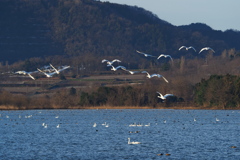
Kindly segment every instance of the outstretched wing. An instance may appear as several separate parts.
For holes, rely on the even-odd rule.
[[[116,59],[115,58],[112,62],[112,63],[117,62],[122,62],[120,60]]]
[[[212,48],[208,48],[211,50],[215,53],[215,52]]]
[[[175,96],[172,94],[165,94],[164,97],[166,98],[170,96]]]
[[[57,70],[60,72],[69,68],[70,68],[70,66],[66,66],[62,68],[63,69]]]
[[[172,57],[169,55],[165,55],[165,58],[169,57],[172,61],[173,61]]]
[[[59,73],[59,72],[51,63],[50,65],[55,71],[55,72]]]
[[[167,79],[165,77],[161,75],[162,78],[168,83],[169,83]]]
[[[126,69],[126,67],[122,66],[117,66],[116,69],[122,68],[120,69]]]
[[[164,56],[164,54],[160,54],[162,55],[159,55],[157,59],[159,59]]]
[[[192,48],[196,53],[196,49],[194,47],[190,46],[189,49],[191,49]]]
[[[32,76],[32,75],[28,73],[28,76],[34,80],[36,79]]]
[[[108,60],[104,59],[103,58],[102,63],[106,62],[110,62]]]
[[[182,46],[178,49],[180,50],[184,48],[186,48],[186,46]]]

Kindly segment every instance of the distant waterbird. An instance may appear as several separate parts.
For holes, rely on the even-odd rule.
[[[108,65],[111,65],[115,62],[122,62],[120,60],[116,59],[115,59],[111,61],[104,59],[103,58],[102,63],[107,62]]]
[[[50,65],[54,70],[57,74],[60,74],[60,72],[69,68],[71,67],[69,66],[61,66],[64,67],[60,69],[56,69],[51,63]]]
[[[206,50],[210,50],[213,51],[214,54],[215,52],[212,48],[208,47],[205,47],[201,49],[199,53],[199,55],[202,51]]]
[[[175,96],[172,94],[166,94],[163,96],[160,92],[156,91],[158,92],[155,92],[159,94],[157,97],[163,100],[164,100],[168,97],[171,96]]]
[[[127,68],[123,66],[119,66],[115,67],[112,65],[108,65],[106,66],[111,66],[112,67],[111,70],[115,71],[121,68],[121,69],[125,69]]]
[[[160,59],[161,57],[168,58],[168,57],[173,61],[172,57],[169,55],[168,55],[163,54],[159,55],[157,59]]]
[[[38,68],[37,69],[37,70],[45,75],[45,76],[49,78],[53,76],[53,75],[58,73],[55,72],[47,73],[43,71]]]
[[[161,78],[163,78],[165,82],[169,83],[167,79],[163,76],[159,74],[154,74],[150,75],[147,71],[143,71],[140,73],[146,73],[148,78],[156,77]]]
[[[125,68],[121,68],[126,71],[127,71],[131,74],[139,73],[141,71],[134,71],[128,70]]]
[[[31,75],[33,72],[20,71],[16,71],[18,72],[14,72],[18,74],[28,75],[31,79],[35,80],[35,78]],[[35,72],[36,72],[36,71],[35,70]]]
[[[147,54],[146,53],[136,50],[136,52],[145,56],[146,57],[157,57],[149,54]]]
[[[187,47],[186,46],[182,46],[178,49],[180,50],[185,48],[186,50],[193,49],[196,53],[196,49],[195,48],[191,46]]]
[[[142,142],[140,142],[134,141],[136,142],[132,141],[131,143],[130,138],[128,138],[128,144],[140,144]]]

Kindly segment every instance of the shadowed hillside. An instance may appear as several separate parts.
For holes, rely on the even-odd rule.
[[[0,46],[1,52],[0,57],[0,61],[4,62],[7,61],[11,63],[33,57],[56,55],[83,56],[91,54],[98,57],[109,56],[119,56],[128,59],[139,60],[139,57],[132,58],[136,49],[155,55],[162,53],[166,53],[170,54],[174,57],[180,57],[181,54],[186,54],[184,51],[179,53],[178,48],[182,45],[192,45],[198,50],[206,46],[210,46],[215,49],[216,55],[220,55],[224,49],[234,48],[239,51],[240,47],[240,33],[237,31],[229,30],[224,32],[213,30],[205,24],[193,24],[186,26],[176,27],[165,21],[160,19],[152,13],[141,8],[124,5],[115,4],[90,0],[33,0],[1,0],[0,7],[1,12],[0,17]],[[194,57],[196,53],[189,53],[189,57]]]

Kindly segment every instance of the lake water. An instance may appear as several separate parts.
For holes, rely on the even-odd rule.
[[[38,110],[16,111],[0,111],[0,159],[76,159],[87,159],[91,160],[96,159],[145,159],[211,159],[240,159],[240,111],[232,110],[227,111],[219,110],[183,110],[127,109],[125,110]],[[142,142],[139,144],[128,144],[128,137],[133,141]]]

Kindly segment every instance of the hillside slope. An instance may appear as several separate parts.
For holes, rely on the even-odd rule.
[[[91,0],[33,0],[1,0],[0,7],[1,12],[0,17],[0,48],[1,52],[0,57],[0,62],[14,62],[32,57],[48,56],[53,55],[84,56],[89,54],[100,57],[109,56],[117,56],[134,60],[139,60],[139,56],[133,57],[136,50],[140,50],[157,56],[161,53],[171,54],[174,58],[187,53],[183,51],[179,53],[178,48],[182,45],[192,45],[198,50],[205,46],[209,46],[215,49],[217,55],[221,54],[224,49],[234,48],[240,51],[240,32],[231,30],[225,32],[213,30],[205,24],[193,24],[185,26],[174,26],[167,22],[160,19],[152,13],[141,8]],[[190,57],[197,55],[190,51]]]

